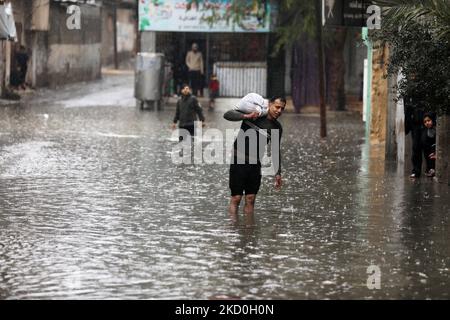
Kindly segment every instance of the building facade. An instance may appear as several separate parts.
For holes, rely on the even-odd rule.
[[[113,66],[117,68],[134,57],[137,51],[137,37],[138,33],[137,26],[137,1],[133,0],[124,0],[120,1],[114,0],[104,0],[102,3],[102,41],[101,58],[103,66]]]
[[[133,0],[8,0],[4,4],[11,4],[16,28],[16,35],[12,41],[1,40],[0,55],[4,62],[0,69],[3,88],[10,84],[9,74],[15,70],[16,55],[21,45],[29,56],[26,83],[34,87],[55,87],[59,85],[75,82],[93,80],[101,77],[101,70],[103,65],[114,65],[119,66],[123,61],[131,59],[136,54],[137,14],[137,1]]]
[[[27,75],[27,82],[34,87],[48,86],[52,87],[66,83],[96,79],[101,76],[101,3],[93,1],[76,1],[14,0],[13,5],[17,31],[17,38],[16,47],[20,45],[24,46],[29,54],[30,58]]]
[[[270,68],[271,39],[276,15],[276,7],[270,2],[261,3],[250,10],[251,12],[239,22],[227,21],[223,18],[232,1],[227,0],[208,3],[189,7],[189,1],[183,0],[162,0],[157,2],[148,0],[139,1],[139,30],[141,34],[141,51],[156,52],[164,53],[165,57],[173,76],[173,84],[172,92],[179,91],[180,84],[188,81],[185,58],[193,43],[197,43],[202,54],[204,67],[203,83],[206,88],[208,80],[213,73],[217,74],[220,84],[220,91],[222,96],[237,97],[249,92],[258,92],[263,95],[268,95],[273,88],[269,84],[267,75]],[[284,85],[280,84],[280,90],[284,92]],[[284,81],[284,72],[281,80]]]

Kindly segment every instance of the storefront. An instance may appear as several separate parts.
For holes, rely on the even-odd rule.
[[[230,9],[231,0],[220,0],[203,2],[199,8],[194,6],[187,10],[188,1],[179,0],[141,0],[139,8],[139,27],[141,32],[151,32],[155,34],[155,51],[164,53],[172,71],[174,87],[178,84],[188,81],[185,58],[193,43],[197,43],[203,56],[204,64],[204,85],[207,86],[207,82],[212,73],[216,73],[220,83],[220,91],[222,96],[241,96],[246,93],[254,91],[263,95],[267,94],[267,80],[270,33],[273,27],[274,7],[267,2],[249,8],[248,15],[238,23],[233,23],[231,18],[228,24],[223,18]],[[217,17],[211,25],[213,14]]]

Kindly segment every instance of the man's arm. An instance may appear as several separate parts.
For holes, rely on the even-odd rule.
[[[280,189],[282,185],[281,170],[281,144],[282,128],[283,127],[279,126],[279,134],[278,153],[278,170],[275,176],[275,187],[278,191]]]
[[[244,114],[238,111],[234,110],[228,110],[223,116],[226,120],[231,121],[240,121],[245,120],[244,115]]]
[[[175,116],[173,120],[173,123],[176,124],[178,122],[180,114],[180,104],[178,100],[177,104]]]
[[[194,108],[201,122],[203,122],[205,121],[205,117],[204,117],[202,108],[197,99],[194,98]]]
[[[186,66],[187,64],[188,70],[191,70],[191,52],[189,51],[186,56],[185,61]]]
[[[224,114],[224,118],[229,121],[240,121],[244,120],[253,119],[257,118],[259,115],[257,112],[253,112],[249,114],[245,114],[239,111],[235,110],[229,110]]]
[[[278,162],[278,170],[276,175],[279,176],[281,176],[281,145],[281,141],[283,130],[281,126],[279,128],[279,138],[278,149],[279,147],[278,154],[279,157]]]
[[[200,71],[202,75],[204,74],[204,70],[203,57],[201,52],[200,55]]]

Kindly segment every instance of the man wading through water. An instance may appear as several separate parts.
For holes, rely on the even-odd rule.
[[[244,193],[245,195],[245,205],[244,210],[245,214],[253,214],[255,199],[260,187],[261,179],[261,159],[268,141],[275,138],[279,140],[270,142],[278,147],[271,153],[272,163],[276,163],[275,188],[280,189],[282,184],[281,173],[281,162],[280,145],[282,133],[282,127],[277,120],[285,109],[286,101],[283,97],[274,97],[269,100],[268,105],[268,111],[267,115],[260,117],[260,113],[256,112],[245,114],[237,110],[230,110],[223,115],[225,119],[231,121],[242,121],[240,131],[234,143],[233,150],[232,162],[230,166],[229,184],[231,191],[231,199],[229,209],[230,215],[237,215],[239,206]]]
[[[205,118],[203,114],[202,108],[198,101],[196,97],[192,95],[190,85],[184,84],[181,91],[182,95],[177,103],[176,112],[172,125],[172,129],[175,130],[177,122],[179,122],[179,129],[187,130],[191,137],[194,137],[195,133],[195,122],[198,117],[202,123],[202,127],[206,126],[205,125]],[[183,133],[181,130],[179,141],[183,140]]]

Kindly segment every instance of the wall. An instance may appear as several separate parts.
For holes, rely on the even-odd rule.
[[[135,49],[136,30],[135,23],[135,15],[133,10],[127,9],[117,9],[117,45],[118,51],[122,56],[126,56],[130,57],[134,55]]]
[[[136,44],[136,21],[134,9],[123,9],[117,8],[117,44],[118,60],[119,64],[128,60],[135,56]],[[112,6],[104,5],[102,12],[102,65],[110,65],[114,64],[114,9]]]
[[[398,158],[398,148],[403,148],[404,146],[399,146],[396,144],[402,140],[397,138],[397,130],[399,133],[404,135],[404,120],[403,123],[403,134],[397,126],[397,105],[396,101],[397,95],[397,91],[395,87],[396,86],[397,78],[396,76],[390,76],[388,79],[388,100],[386,126],[386,159],[389,160],[396,161]]]
[[[144,52],[156,52],[156,42],[157,38],[156,36],[156,32],[146,31],[142,32],[141,33],[141,51]]]
[[[33,13],[31,16],[30,28],[31,30],[40,31],[48,31],[49,29],[49,12],[50,14],[49,7],[50,9],[49,2],[46,0],[32,0],[32,9]]]
[[[384,77],[386,73],[386,69],[385,64],[389,55],[389,51],[387,46],[383,46],[381,47],[374,45],[373,56],[372,93],[371,91],[371,113],[370,136],[371,142],[375,144],[383,144],[386,140],[386,135],[387,113],[389,92],[388,91],[388,80]]]
[[[450,115],[442,115],[437,120],[437,156],[438,158],[436,162],[436,172],[438,180],[442,183],[446,183],[450,186]]]
[[[285,60],[284,81],[284,90],[285,96],[290,96],[292,91],[292,46],[289,46],[285,48]]]
[[[109,65],[114,64],[114,16],[113,7],[104,5],[102,8],[102,65]]]
[[[17,36],[17,41],[22,44],[24,43],[25,23],[24,10],[25,6],[24,5],[23,0],[18,0],[20,1],[14,1],[12,4],[14,18],[16,26]]]
[[[29,71],[27,75],[27,82],[31,83],[32,87],[45,86],[49,85],[49,79],[47,70],[48,54],[48,32],[42,31],[27,32],[26,42],[31,50],[31,57],[29,67]]]
[[[101,11],[100,7],[87,5],[80,5],[81,9],[81,30],[69,30],[66,25],[68,16],[66,12],[66,6],[59,3],[52,2],[50,6],[50,30],[48,36],[48,53],[47,66],[48,84],[52,87],[62,84],[72,82],[93,80],[101,77]],[[37,71],[37,75],[39,78],[42,74]]]
[[[34,87],[35,87],[38,80],[36,73],[36,71],[40,73],[39,80],[45,85],[48,81],[46,72],[47,52],[47,32],[42,31],[48,31],[49,2],[45,0],[15,0],[13,3],[13,9],[17,32],[18,37],[18,41],[15,45],[19,44],[24,45],[29,53],[30,59],[28,65],[28,71],[26,77],[26,83]]]
[[[7,87],[9,86],[10,82],[11,59],[11,50],[13,43],[12,41],[5,41],[4,49],[5,63],[4,70],[5,68],[4,75],[4,86]]]
[[[363,80],[364,66],[364,61],[367,57],[367,47],[361,44],[361,33],[349,28],[344,51],[344,58],[346,66],[345,67],[345,87],[346,93],[352,95],[357,96],[361,96],[361,85]]]
[[[4,40],[0,40],[0,99],[3,95],[4,89],[4,81],[5,73],[4,75],[5,69],[5,65],[4,58],[5,60],[4,48],[5,42]]]
[[[367,47],[361,43],[361,32],[357,29],[349,28],[344,49],[345,73],[345,87],[347,110],[358,112],[362,114],[363,110],[363,91],[364,61],[367,57]]]

